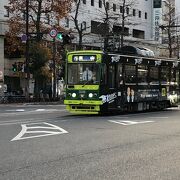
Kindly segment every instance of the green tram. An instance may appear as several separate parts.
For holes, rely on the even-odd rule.
[[[75,51],[67,53],[66,74],[66,96],[64,102],[68,111],[72,113],[83,114],[98,114],[115,111],[141,111],[158,109],[158,110],[177,105],[179,100],[180,84],[180,63],[178,60],[166,59],[161,59],[128,55],[124,55],[116,53],[106,53],[102,51],[88,50],[84,50],[82,51]]]

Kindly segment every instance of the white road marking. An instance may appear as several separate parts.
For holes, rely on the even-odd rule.
[[[45,111],[47,109],[37,109],[34,111]]]
[[[14,110],[5,110],[8,112],[15,112],[13,111],[18,112],[24,112],[26,110],[22,109],[16,109]]]
[[[132,125],[141,124],[155,122],[153,121],[136,121],[122,120],[109,120],[109,122],[111,122],[123,125],[128,126],[128,125]]]
[[[38,111],[32,110],[34,111],[30,110],[32,111],[25,111],[20,113],[18,112],[3,113],[0,114],[0,117],[12,116],[17,115],[31,114],[34,113],[32,114],[40,113],[43,111]],[[56,111],[57,112],[67,112],[67,110],[63,109],[50,109],[42,112],[45,113],[52,113]]]
[[[170,117],[161,117],[155,116],[157,117],[148,117],[146,118],[153,119],[168,119]]]
[[[43,122],[41,123],[37,123],[23,124],[21,125],[22,129],[20,133],[10,141],[13,141],[27,139],[41,137],[55,135],[61,134],[68,133],[68,132],[60,127],[57,126],[49,123]],[[37,135],[29,135],[30,134],[39,134]],[[29,134],[28,135],[30,136],[28,136],[25,137],[25,135]],[[37,124],[37,126],[33,126],[35,125]],[[35,130],[38,129],[40,130]]]

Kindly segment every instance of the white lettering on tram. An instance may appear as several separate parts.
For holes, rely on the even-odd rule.
[[[157,60],[159,61],[155,61],[155,66],[160,66],[161,64],[161,60]]]
[[[98,98],[102,98],[102,100],[103,104],[107,102],[110,103],[111,103],[116,99],[114,98],[118,98],[117,97],[116,93],[112,93],[114,94],[103,95]]]
[[[179,62],[173,62],[173,68],[176,67],[178,67]]]
[[[135,59],[135,64],[141,64],[143,60],[142,59],[142,58],[138,59]]]
[[[120,60],[120,56],[112,56],[111,58],[111,62],[119,62]]]

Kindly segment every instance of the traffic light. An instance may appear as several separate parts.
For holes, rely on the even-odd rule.
[[[13,65],[12,63],[12,70],[13,72],[17,72],[17,66],[16,61]]]
[[[24,70],[23,71],[24,65],[24,63],[22,62],[18,62],[17,66],[17,70],[20,72],[23,72]]]
[[[62,32],[58,32],[56,37],[58,40],[62,40],[63,44],[63,45],[70,44],[72,40],[73,38],[74,40],[74,36],[69,33]]]
[[[62,32],[58,32],[57,36],[56,36],[58,40],[62,40],[63,38],[63,33]]]
[[[70,44],[71,43],[71,39],[70,34],[65,34],[63,37],[63,45]]]

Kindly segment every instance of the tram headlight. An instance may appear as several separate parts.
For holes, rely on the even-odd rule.
[[[91,98],[93,97],[93,93],[89,93],[88,97],[89,95],[89,98]]]
[[[75,98],[76,97],[76,93],[72,93],[72,97]]]

